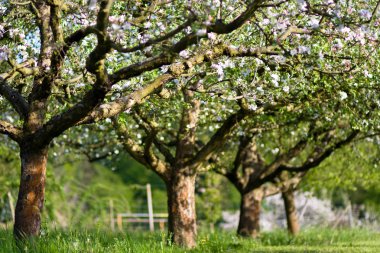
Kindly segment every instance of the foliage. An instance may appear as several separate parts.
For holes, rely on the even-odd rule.
[[[209,173],[204,173],[206,174],[201,174],[198,178],[198,184],[196,188],[197,198],[196,197],[197,209],[197,217],[203,226],[210,228],[212,232],[217,222],[221,220],[222,216],[222,204],[223,192],[224,188],[221,182],[221,178],[215,176]]]
[[[306,191],[312,191],[323,197],[330,198],[335,198],[338,203],[339,201],[341,206],[346,206],[349,199],[353,204],[364,205],[376,213],[380,213],[380,208],[377,196],[380,194],[379,181],[379,152],[378,135],[371,138],[361,139],[337,151],[317,168],[309,172],[302,185],[302,189]]]
[[[378,163],[379,152],[378,137],[375,137],[357,141],[337,151],[322,164],[319,169],[326,173],[321,173],[318,171],[311,171],[308,177],[310,180],[305,187],[313,188],[317,190],[322,189],[330,190],[335,188],[338,185],[340,189],[349,190],[356,190],[358,187],[363,188],[370,188],[376,185],[379,180],[379,175],[378,171],[379,161]],[[313,180],[318,175],[319,180]]]
[[[20,176],[19,171],[19,163],[18,158],[14,150],[1,143],[0,148],[0,208],[0,223],[4,223],[8,222],[12,220],[12,215],[11,215],[9,206],[10,204],[9,193],[14,202],[17,195],[17,189],[18,187],[17,180]]]

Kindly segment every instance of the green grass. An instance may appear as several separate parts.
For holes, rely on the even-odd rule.
[[[166,235],[158,233],[153,234],[136,232],[134,233],[114,233],[86,231],[73,231],[69,232],[55,231],[50,231],[37,240],[24,246],[24,251],[36,253],[73,252],[108,252],[145,252],[149,253],[160,252],[170,253],[189,252],[215,253],[220,252],[287,252],[292,253],[303,252],[342,252],[346,253],[353,252],[357,253],[364,252],[380,252],[380,234],[366,230],[337,230],[313,229],[308,230],[293,238],[283,231],[279,231],[268,233],[263,233],[261,237],[256,240],[252,240],[240,238],[231,233],[220,232],[212,234],[203,233],[199,235],[197,248],[192,250],[185,250],[172,245],[168,245],[166,239]],[[20,252],[14,243],[11,231],[0,230],[0,253]]]

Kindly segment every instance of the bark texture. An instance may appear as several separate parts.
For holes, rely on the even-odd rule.
[[[195,175],[189,175],[182,173],[173,175],[171,183],[167,183],[168,199],[169,233],[174,244],[190,248],[194,248],[196,245],[197,228],[196,223],[195,196]]]
[[[297,212],[295,204],[294,196],[294,192],[293,189],[288,189],[290,190],[285,191],[282,193],[282,197],[284,201],[285,210],[287,222],[288,229],[289,233],[293,235],[297,235],[299,233],[300,229]]]
[[[238,228],[237,232],[240,236],[247,237],[255,238],[259,235],[260,231],[260,216],[261,204],[263,197],[263,192],[260,188],[246,193],[241,194],[241,198],[240,215]]]
[[[19,238],[29,236],[34,236],[39,235],[41,224],[41,213],[43,208],[45,191],[46,168],[47,160],[47,148],[42,148],[22,147],[20,151],[21,165],[21,175],[19,191],[17,203],[15,211],[15,215],[14,234]]]

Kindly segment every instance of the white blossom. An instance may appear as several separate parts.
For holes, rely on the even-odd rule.
[[[83,83],[79,83],[75,85],[75,88],[80,88],[85,87],[85,84]]]
[[[216,69],[217,73],[219,77],[219,80],[222,80],[224,77],[224,73],[223,66],[220,64],[216,64],[214,63],[210,66],[215,69]]]
[[[208,20],[202,23],[206,26],[210,26],[212,24],[211,21]]]
[[[278,83],[280,79],[279,75],[275,74],[276,73],[271,73],[270,75],[272,79],[272,83],[276,86],[274,87],[278,87]]]
[[[161,70],[164,74],[165,73],[169,70],[169,65],[164,65],[162,67],[161,65]]]
[[[152,25],[153,24],[149,21],[144,24],[144,28],[148,28],[147,29],[151,27]]]
[[[5,33],[5,31],[4,26],[0,24],[0,38],[2,38],[4,33]]]
[[[256,111],[258,107],[257,106],[255,103],[251,103],[253,104],[249,104],[248,109],[252,111]]]
[[[95,0],[90,0],[89,3],[89,10],[92,10],[90,11],[95,10],[96,6],[96,2],[98,1]]]
[[[304,11],[308,10],[307,9],[307,4],[305,0],[299,0],[297,1],[299,10]]]
[[[273,154],[277,154],[279,152],[279,148],[274,148],[276,149],[271,150]]]
[[[116,31],[120,30],[121,27],[117,24],[112,24],[111,26],[114,31]]]
[[[343,44],[341,40],[339,39],[337,39],[333,45],[333,49],[338,50],[343,48]]]
[[[296,49],[292,49],[290,52],[290,53],[293,57],[294,55],[298,54],[298,50]]]
[[[129,22],[125,22],[122,26],[122,29],[125,30],[130,30],[131,28],[131,24]]]
[[[347,34],[351,32],[351,29],[349,27],[343,26],[342,25],[338,27],[338,31],[342,33],[346,33]]]
[[[199,29],[196,33],[197,36],[203,36],[207,34],[207,30],[205,29]]]
[[[166,29],[165,25],[161,22],[159,22],[155,25],[157,25],[160,30],[160,31],[164,31]]]
[[[359,9],[359,14],[362,18],[369,19],[371,18],[371,12],[369,10],[365,9],[361,9],[360,11]]]
[[[320,60],[323,60],[324,59],[324,55],[322,51],[319,51],[318,56]]]
[[[260,24],[261,25],[265,25],[263,26],[268,25],[270,24],[270,20],[268,19],[263,19]]]
[[[186,59],[190,57],[189,51],[187,50],[182,50],[179,54],[181,57]]]
[[[364,70],[363,72],[365,77],[373,78],[372,77],[374,76],[367,71],[369,70]]]
[[[340,99],[341,100],[343,101],[344,100],[348,97],[347,93],[343,91],[339,91]]]
[[[311,50],[310,51],[310,47],[304,46],[299,46],[298,48],[298,52],[301,54],[310,54]]]
[[[7,60],[8,58],[8,51],[6,47],[4,46],[2,47],[0,47],[0,61]]]
[[[15,121],[14,118],[9,115],[7,115],[6,118],[10,123],[13,123]]]
[[[319,26],[319,22],[320,22],[318,18],[311,18],[308,23],[309,26],[313,29],[317,29]]]
[[[209,39],[213,41],[214,39],[215,41],[217,37],[216,33],[208,33],[207,35]]]
[[[118,91],[122,90],[122,87],[120,85],[116,84],[112,86],[113,89]]]

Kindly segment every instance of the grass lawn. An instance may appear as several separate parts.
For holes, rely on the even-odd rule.
[[[198,247],[193,250],[186,250],[166,244],[166,235],[158,233],[153,234],[136,232],[123,234],[121,233],[114,234],[98,231],[78,231],[72,232],[50,231],[46,233],[37,241],[24,246],[24,252],[46,253],[63,252],[79,252],[83,253],[98,252],[145,252],[149,253],[158,252],[203,252],[287,252],[292,253],[303,252],[342,252],[346,253],[353,252],[371,252],[376,253],[380,252],[380,233],[366,230],[338,230],[312,229],[304,232],[294,238],[289,237],[285,231],[279,231],[268,233],[263,233],[260,239],[255,240],[243,239],[236,236],[232,233],[219,232],[212,234],[203,233],[198,236]],[[0,253],[21,252],[15,246],[13,240],[11,231],[0,230]]]

